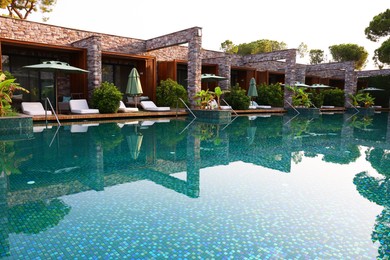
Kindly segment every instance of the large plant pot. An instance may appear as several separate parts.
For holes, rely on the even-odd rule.
[[[2,141],[28,139],[33,137],[33,122],[32,117],[22,116],[16,116],[14,117],[0,117],[0,141]]]
[[[231,111],[229,110],[209,110],[195,109],[191,111],[194,113],[198,120],[206,122],[217,123],[226,123],[230,122],[231,118]]]

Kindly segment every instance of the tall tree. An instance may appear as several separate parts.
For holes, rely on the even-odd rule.
[[[52,7],[56,4],[56,0],[0,0],[0,9],[7,9],[9,17],[17,18],[25,20],[32,12],[36,12],[39,10],[42,14],[46,14],[52,12]],[[43,17],[43,21],[48,21],[48,17]]]
[[[302,41],[298,47],[297,53],[299,54],[300,58],[304,58],[308,51],[308,47],[307,44],[306,44],[303,42]]]
[[[332,56],[334,61],[340,62],[351,61],[355,61],[355,69],[360,70],[365,66],[368,57],[368,53],[365,49],[365,48],[356,44],[338,44],[340,45],[335,45],[329,46],[330,52]]]
[[[319,49],[312,49],[309,51],[310,63],[311,64],[318,64],[323,62],[324,60],[324,51]]]
[[[370,40],[376,42],[382,38],[390,35],[390,9],[387,9],[386,11],[375,16],[373,18],[369,25],[365,30],[366,37]],[[377,49],[375,51],[373,59],[376,64],[379,68],[383,68],[383,63],[390,65],[390,38],[383,42],[381,46]]]
[[[239,48],[235,45],[234,45],[232,41],[228,40],[224,41],[226,42],[221,43],[221,45],[220,49],[225,52],[228,53],[232,54],[237,53],[238,49]]]

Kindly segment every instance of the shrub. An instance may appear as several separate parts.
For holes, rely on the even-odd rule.
[[[122,100],[123,95],[113,83],[105,82],[103,82],[100,87],[99,87],[95,89],[94,90],[92,94],[92,103],[93,107],[98,108],[101,114],[102,113],[115,113],[118,111],[119,105],[120,100]]]
[[[273,84],[269,85],[265,84],[260,84],[262,85],[257,86],[258,97],[254,100],[258,103],[262,105],[268,105],[277,107],[281,107],[283,106],[283,102],[284,94],[280,84]]]
[[[248,109],[250,103],[250,99],[246,94],[246,90],[238,86],[240,85],[236,85],[232,87],[231,86],[230,92],[229,92],[225,94],[225,98],[226,100],[233,109],[239,110],[243,110]]]
[[[29,93],[29,91],[20,86],[19,83],[14,82],[16,79],[8,72],[4,72],[4,73],[0,71],[0,116],[5,116],[12,115],[13,111],[11,106],[13,94],[17,90],[23,91]]]
[[[310,97],[312,103],[315,107],[319,108],[323,105],[324,99],[324,94],[323,90],[318,91],[315,89],[309,89]]]
[[[184,104],[182,102],[178,102],[178,98],[182,98],[186,104],[187,102],[188,104],[188,97],[186,89],[175,81],[171,79],[166,79],[168,80],[162,80],[156,90],[156,102],[158,106],[165,106],[176,107],[178,103],[179,108],[180,107],[184,107]]]
[[[345,98],[345,94],[344,90],[343,90],[336,88],[337,89],[333,89],[323,90],[323,104],[326,105],[334,106],[339,107],[344,107]]]

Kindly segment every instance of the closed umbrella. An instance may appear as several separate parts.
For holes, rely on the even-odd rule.
[[[252,101],[252,97],[257,97],[258,95],[257,89],[256,82],[255,78],[252,77],[250,81],[250,83],[248,91],[248,95],[251,99]]]
[[[58,111],[58,92],[57,75],[59,72],[68,73],[88,73],[89,71],[76,67],[72,66],[65,62],[57,61],[45,61],[39,64],[38,64],[23,66],[24,69],[40,71],[49,72],[53,72],[54,74],[55,95],[56,111],[57,113]]]
[[[138,72],[136,68],[133,68],[130,73],[128,77],[127,87],[126,90],[126,94],[128,94],[134,97],[135,101],[135,107],[137,107],[137,102],[135,97],[141,94],[143,94],[142,86],[140,81],[140,77]]]

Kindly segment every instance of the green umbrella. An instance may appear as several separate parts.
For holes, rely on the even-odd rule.
[[[255,78],[252,77],[250,81],[250,83],[248,91],[248,96],[252,98],[252,97],[256,97],[258,96],[256,82]]]
[[[140,81],[140,77],[138,72],[136,68],[133,68],[130,73],[128,77],[127,87],[126,90],[126,94],[128,94],[132,96],[137,96],[143,93],[142,86]],[[135,101],[135,107],[137,107],[137,103]]]
[[[57,111],[58,113],[58,101],[57,76],[58,72],[69,73],[88,73],[89,71],[76,67],[72,66],[65,62],[59,61],[45,61],[39,64],[38,64],[23,66],[24,69],[40,71],[46,72],[50,72],[54,73],[55,96],[56,113]]]

